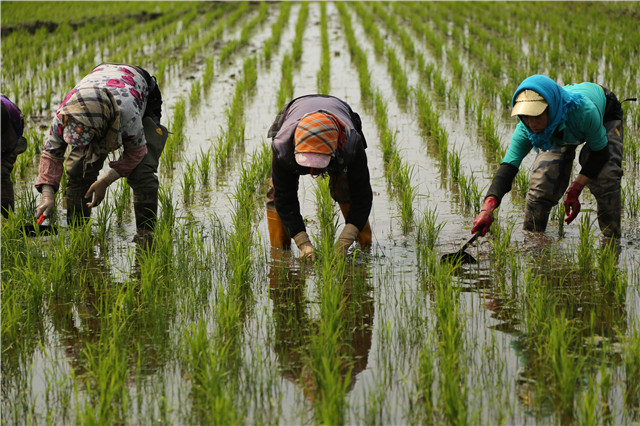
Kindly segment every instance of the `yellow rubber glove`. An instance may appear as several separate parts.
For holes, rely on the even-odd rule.
[[[301,252],[300,259],[304,260],[308,259],[313,261],[315,258],[314,249],[306,232],[302,231],[297,234],[293,238],[297,246]]]

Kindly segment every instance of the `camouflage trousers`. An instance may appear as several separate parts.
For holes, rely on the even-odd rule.
[[[551,208],[557,204],[565,192],[569,184],[576,147],[572,146],[565,146],[546,152],[540,152],[534,162],[530,176],[530,185],[526,200],[524,219],[524,229],[530,231],[545,232]],[[621,231],[621,190],[623,143],[623,128],[621,120],[612,120],[604,123],[608,142],[609,160],[596,178],[592,180],[586,185],[594,196],[597,203],[598,224],[604,236],[619,236]],[[581,151],[579,157],[580,164],[584,164],[592,151],[586,145]]]
[[[133,190],[133,201],[137,227],[139,231],[153,228],[157,213],[159,181],[157,175],[160,158],[168,137],[168,132],[166,128],[146,115],[143,119],[143,124],[148,152],[127,178],[127,182]],[[65,163],[68,180],[66,197],[67,207],[67,220],[70,224],[88,219],[92,210],[85,205],[89,201],[84,196],[91,185],[95,182],[108,154],[100,155],[92,162],[84,166],[86,151],[86,147],[77,147],[72,149]]]

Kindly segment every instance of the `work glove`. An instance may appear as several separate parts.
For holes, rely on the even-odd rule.
[[[300,259],[304,260],[308,259],[313,261],[315,258],[314,249],[309,239],[308,235],[305,231],[301,231],[293,237],[294,241],[301,252]]]
[[[574,181],[569,187],[565,195],[564,205],[566,216],[565,221],[568,225],[576,218],[580,211],[581,205],[579,201],[579,197],[584,187],[584,185],[576,181]]]
[[[41,190],[42,196],[40,204],[36,207],[36,217],[39,219],[41,216],[48,217],[53,209],[55,205],[55,191],[53,186],[48,185],[44,184],[46,185],[42,185]]]
[[[344,256],[346,256],[349,248],[358,236],[359,232],[358,228],[352,224],[346,224],[341,233],[335,245],[335,252]]]
[[[485,199],[482,207],[480,212],[475,220],[474,219],[473,226],[470,233],[474,234],[479,231],[482,237],[488,232],[493,221],[493,211],[498,207],[499,203],[496,198],[490,196]]]
[[[107,187],[120,178],[119,174],[115,169],[110,169],[103,177],[91,185],[83,198],[92,199],[94,200],[89,202],[86,205],[90,208],[97,207],[102,201],[105,198]]]

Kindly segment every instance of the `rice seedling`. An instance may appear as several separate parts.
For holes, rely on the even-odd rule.
[[[199,177],[200,181],[203,186],[208,186],[211,173],[211,163],[212,149],[210,148],[205,151],[200,147],[200,155],[197,163],[197,167],[199,172]]]
[[[327,24],[327,20],[326,3],[320,3],[320,9],[321,15],[320,19],[321,33],[321,44],[322,48],[320,69],[317,74],[317,81],[318,93],[323,94],[330,94],[330,51]]]
[[[594,250],[595,236],[592,231],[593,223],[589,215],[584,214],[579,224],[580,237],[577,249],[577,258],[579,267],[583,273],[588,274],[592,272],[595,262],[595,254]]]
[[[181,183],[183,197],[184,203],[189,203],[191,200],[195,189],[196,177],[196,169],[197,165],[192,163],[186,163],[186,170],[183,175],[183,179]]]
[[[566,4],[395,2],[365,3],[135,3],[126,17],[115,16],[108,5],[79,4],[73,10],[2,2],[4,91],[23,109],[29,146],[13,168],[17,208],[1,219],[2,287],[2,423],[144,423],[146,418],[165,423],[389,423],[585,423],[629,424],[638,420],[637,229],[637,106],[626,102],[622,238],[596,246],[593,214],[587,208],[579,221],[565,227],[562,203],[552,210],[552,230],[540,235],[523,232],[503,215],[520,212],[529,184],[526,163],[518,174],[510,197],[504,197],[488,241],[478,245],[479,263],[455,269],[439,261],[444,245],[470,226],[502,151],[500,141],[515,123],[509,115],[512,92],[527,75],[542,73],[566,83],[596,78],[623,98],[639,91],[630,63],[638,58],[637,24],[633,6],[594,2],[588,9]],[[69,228],[64,222],[66,175],[56,196],[57,210],[48,223],[57,226],[57,235],[30,228],[40,197],[33,187],[40,152],[56,105],[76,82],[102,60],[140,63],[159,79],[171,136],[163,155],[158,223],[149,244],[125,236],[132,194],[123,179],[86,225]],[[368,154],[375,199],[371,219],[380,237],[375,251],[335,258],[334,246],[341,219],[327,191],[315,196],[317,211],[303,213],[318,249],[313,264],[299,264],[287,250],[270,260],[265,247],[262,195],[270,171],[271,149],[261,140],[271,119],[263,114],[308,91],[309,81],[318,91],[343,96],[360,114],[369,141]],[[185,215],[179,191],[195,193],[196,181],[206,187],[214,166],[218,180],[202,206],[190,204]],[[223,123],[216,135],[204,135],[190,124],[212,119]],[[416,193],[429,193],[424,214],[413,209]],[[420,138],[409,132],[407,123],[419,122],[425,134]],[[601,16],[616,16],[616,26],[607,25]],[[404,155],[425,151],[432,159]],[[326,180],[317,179],[319,191],[325,191]]]
[[[125,214],[130,213],[132,202],[132,194],[131,189],[127,182],[123,178],[119,183],[115,191],[113,206],[113,214],[116,218],[116,223],[122,223],[124,219]]]

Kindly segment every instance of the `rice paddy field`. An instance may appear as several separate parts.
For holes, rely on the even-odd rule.
[[[533,153],[528,156],[496,215],[491,232],[467,249],[479,262],[453,265],[441,261],[442,254],[456,251],[471,236],[470,229],[517,122],[510,115],[511,96],[522,79],[542,73],[563,84],[591,81],[607,86],[621,99],[640,96],[640,2],[1,2],[2,92],[23,110],[29,147],[15,164],[16,209],[1,227],[1,422],[5,424],[634,424],[640,423],[640,109],[637,102],[625,102],[622,237],[609,242],[598,230],[593,196],[585,189],[579,219],[563,227],[563,206],[554,209],[544,235],[522,231],[522,215]],[[67,228],[63,191],[56,193],[55,234],[24,232],[24,224],[32,223],[40,196],[34,188],[40,155],[53,114],[65,94],[98,63],[115,61],[140,65],[157,77],[164,101],[162,122],[172,131],[160,162],[160,208],[153,244],[136,243],[131,191],[123,178],[111,186],[86,227]],[[355,246],[347,257],[335,257],[332,245],[345,223],[329,193],[327,179],[302,178],[299,195],[308,230],[317,251],[315,262],[299,262],[297,250],[270,250],[264,200],[271,169],[270,140],[265,136],[276,114],[291,98],[310,93],[328,93],[346,100],[362,118],[374,197],[370,219],[375,243],[368,250]]]

